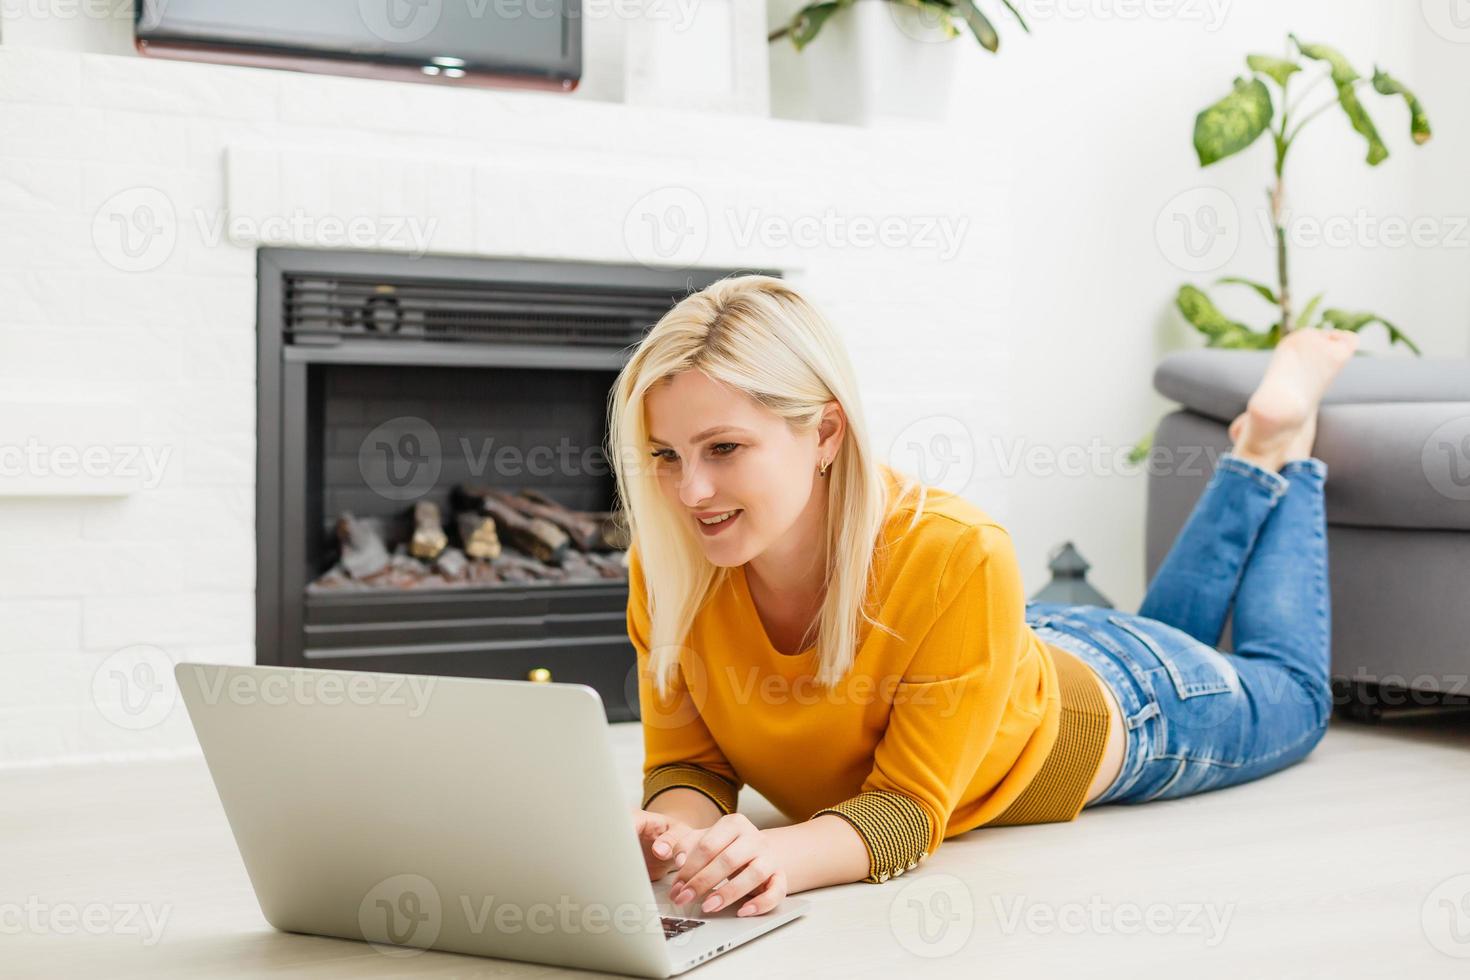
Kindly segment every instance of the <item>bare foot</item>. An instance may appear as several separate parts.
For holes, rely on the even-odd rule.
[[[1246,413],[1242,412],[1233,420],[1228,429],[1228,434],[1232,445],[1237,444],[1240,440],[1240,436],[1246,420]]]
[[[1309,458],[1314,444],[1317,412],[1323,394],[1359,345],[1357,334],[1347,331],[1307,328],[1291,332],[1277,344],[1261,382],[1248,401],[1247,410],[1231,423],[1232,452],[1274,472],[1289,460]]]
[[[1315,412],[1310,415],[1286,448],[1282,462],[1309,457],[1314,446],[1316,423]],[[1233,447],[1238,447],[1248,419],[1248,412],[1242,412],[1233,420],[1228,429],[1229,437]],[[1236,455],[1243,455],[1240,451]],[[1247,446],[1246,453],[1250,452]]]

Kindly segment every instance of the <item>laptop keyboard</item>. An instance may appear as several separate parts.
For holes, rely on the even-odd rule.
[[[669,939],[698,927],[706,924],[706,920],[667,916],[661,916],[662,925],[665,938]]]

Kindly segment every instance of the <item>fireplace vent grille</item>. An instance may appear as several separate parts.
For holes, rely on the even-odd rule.
[[[560,286],[552,288],[493,282],[384,280],[344,276],[288,275],[285,282],[284,315],[287,336],[295,343],[331,343],[354,339],[523,344],[621,349],[637,343],[650,326],[680,298],[661,291],[636,292]]]

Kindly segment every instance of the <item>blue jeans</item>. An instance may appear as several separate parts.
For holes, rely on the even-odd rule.
[[[1254,780],[1302,760],[1323,737],[1333,708],[1330,681],[1330,614],[1324,496],[1327,466],[1317,458],[1288,462],[1277,474],[1226,452],[1157,573],[1137,615],[1097,606],[1027,602],[1026,620],[1041,638],[1087,659],[1114,692],[1124,712],[1127,736],[1121,773],[1093,805],[1175,798]],[[1233,653],[1216,650],[1228,614],[1232,617]]]

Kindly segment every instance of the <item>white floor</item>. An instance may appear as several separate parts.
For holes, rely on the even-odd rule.
[[[1308,761],[1256,783],[1176,801],[1087,809],[1075,823],[977,831],[946,843],[919,871],[881,885],[858,883],[806,893],[816,903],[808,916],[696,969],[694,977],[808,977],[840,972],[844,976],[1087,977],[1465,977],[1470,967],[1470,713],[1432,719],[1403,719],[1369,727],[1339,719]],[[276,932],[262,919],[202,759],[184,761],[0,773],[0,975],[7,977],[485,977],[567,975],[575,971],[431,952],[405,959],[385,956],[366,944]],[[637,791],[641,746],[637,725],[614,725],[630,796]],[[747,790],[741,807],[762,825],[781,822],[769,805]]]

